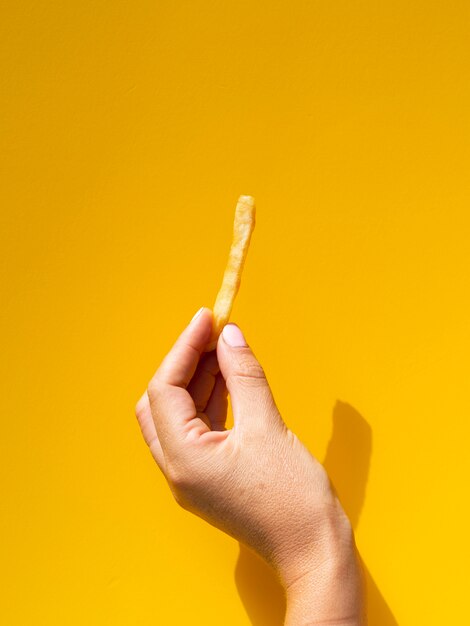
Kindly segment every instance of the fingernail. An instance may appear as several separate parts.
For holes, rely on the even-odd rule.
[[[204,307],[201,307],[194,315],[192,318],[190,323],[194,321],[202,312],[204,309]]]
[[[233,324],[227,324],[223,329],[223,338],[228,345],[232,347],[246,347],[247,345],[246,341],[240,329],[237,325]]]

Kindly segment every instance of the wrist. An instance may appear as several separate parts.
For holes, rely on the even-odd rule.
[[[357,559],[352,557],[348,560],[332,561],[303,576],[291,584],[286,590],[286,597],[287,605],[285,626],[365,626],[362,590],[362,583]]]
[[[287,609],[285,626],[363,626],[366,622],[364,618],[362,572],[350,523],[341,508],[337,512],[336,507],[323,520],[313,545],[302,546],[290,560],[289,566],[278,571],[286,591]]]

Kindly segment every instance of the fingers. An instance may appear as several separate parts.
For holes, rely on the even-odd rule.
[[[202,353],[210,337],[212,326],[212,312],[208,309],[203,307],[198,311],[189,324],[180,336],[170,351],[164,359],[154,378],[158,378],[159,382],[166,384],[185,388],[189,383],[194,374]]]
[[[139,400],[135,409],[136,416],[144,438],[155,460],[162,471],[164,470],[164,458],[162,449],[157,434],[151,411],[147,392],[145,392]]]
[[[219,372],[216,377],[213,391],[207,405],[205,412],[209,419],[212,431],[224,431],[226,422],[228,403],[227,396],[228,394],[224,378],[220,372]]]
[[[247,344],[240,329],[234,324],[226,325],[219,339],[216,353],[208,353],[201,357],[212,330],[212,311],[202,308],[180,336],[164,360],[150,383],[139,412],[142,431],[158,463],[162,466],[169,450],[177,453],[188,440],[187,434],[197,437],[211,430],[218,431],[224,430],[227,412],[227,393],[230,393],[235,426],[252,429],[257,428],[266,429],[282,422],[262,367]]]
[[[258,427],[265,428],[282,422],[263,370],[247,343],[239,327],[234,324],[228,324],[224,328],[217,345],[217,353],[220,369],[231,397],[231,401],[235,426],[252,429]]]
[[[197,415],[198,412],[192,397],[186,388],[189,384],[197,368],[201,355],[210,336],[212,327],[212,312],[204,307],[195,316],[180,336],[164,360],[149,384],[148,393],[151,409],[159,440],[166,454],[167,449],[180,446],[182,441],[189,430],[194,429],[196,435],[210,429]]]
[[[208,402],[214,387],[219,369],[216,353],[213,351],[204,355],[198,365],[195,374],[188,385],[187,389],[193,399],[197,411],[204,411]]]

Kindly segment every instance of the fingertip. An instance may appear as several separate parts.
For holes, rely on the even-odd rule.
[[[204,350],[206,354],[207,353],[215,352],[217,351],[218,339],[216,339],[207,344]]]
[[[190,330],[199,333],[204,339],[204,344],[202,349],[205,354],[215,350],[217,346],[217,340],[211,341],[214,322],[213,315],[213,311],[207,307],[201,307],[193,317],[188,327]]]
[[[194,338],[198,346],[200,346],[202,350],[209,340],[212,329],[212,321],[213,315],[211,309],[205,307],[201,307],[192,318],[186,330],[182,335],[189,334]]]
[[[208,308],[203,306],[202,308],[201,306],[193,316],[190,322],[190,324],[191,324],[197,320],[200,316],[207,313],[209,311],[212,316],[212,311]]]
[[[195,313],[190,322],[188,326],[191,327],[196,327],[202,325],[207,325],[208,323],[212,324],[212,320],[213,314],[211,309],[203,306]]]
[[[225,343],[232,348],[247,347],[247,343],[245,338],[240,328],[236,324],[232,323],[227,323],[224,327],[221,334]]]

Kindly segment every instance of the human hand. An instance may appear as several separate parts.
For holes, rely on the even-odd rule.
[[[287,592],[287,624],[362,624],[361,576],[350,524],[331,486],[324,468],[286,426],[280,415],[263,371],[237,326],[228,324],[217,342],[217,352],[203,354],[212,330],[212,315],[210,309],[202,309],[183,332],[157,371],[136,407],[136,412],[142,432],[155,460],[165,476],[178,503],[256,551],[275,568]],[[234,427],[226,431],[227,391],[230,395],[234,421]]]

